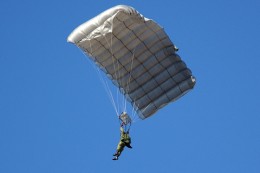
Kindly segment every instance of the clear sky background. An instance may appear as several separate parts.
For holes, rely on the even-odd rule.
[[[64,1],[50,0],[7,0],[0,2],[0,29],[1,33],[0,52],[0,173],[103,173],[112,172],[159,173],[260,173],[260,168],[260,58],[260,0],[178,0],[152,0],[148,1],[134,0],[68,0]],[[131,5],[146,17],[154,20],[162,26],[174,42],[180,49],[179,54],[193,72],[197,79],[197,84],[192,91],[176,102],[170,104],[149,119],[137,121],[131,128],[133,150],[126,149],[118,161],[111,160],[119,138],[119,125],[113,108],[102,84],[95,70],[87,58],[73,45],[66,42],[67,37],[75,27],[97,15],[103,11],[118,4]]]

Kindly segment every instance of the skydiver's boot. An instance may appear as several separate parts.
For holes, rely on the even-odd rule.
[[[118,152],[117,151],[114,155],[113,153],[113,156],[118,156]]]
[[[130,144],[126,144],[126,148],[127,147],[132,149],[132,146]]]
[[[116,156],[111,160],[118,160],[118,156]]]

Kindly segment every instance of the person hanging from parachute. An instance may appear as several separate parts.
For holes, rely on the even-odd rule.
[[[152,116],[158,111],[168,104],[177,100],[193,89],[196,83],[196,78],[192,75],[192,71],[188,68],[186,64],[177,53],[178,49],[163,28],[153,20],[145,17],[132,7],[124,5],[118,5],[107,10],[80,25],[68,36],[67,41],[74,44],[84,52],[97,67],[97,69],[103,71],[116,87],[117,90],[125,96],[124,98],[133,106],[133,110],[137,113],[138,117],[143,120]],[[119,114],[121,137],[113,160],[117,160],[126,145],[130,149],[131,139],[129,133],[129,129],[131,125],[131,118],[125,113]],[[103,81],[106,86],[116,112],[121,108],[116,104],[107,82]]]
[[[115,154],[112,155],[115,156],[112,160],[118,160],[119,157],[124,149],[125,146],[131,149],[132,148],[131,143],[131,138],[129,134],[131,123],[131,119],[127,114],[126,112],[122,112],[120,116],[119,115],[120,125],[120,140],[117,146],[117,148]]]

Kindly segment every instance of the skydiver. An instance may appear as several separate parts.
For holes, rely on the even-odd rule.
[[[116,152],[113,156],[116,156],[111,160],[118,160],[118,158],[121,154],[124,149],[125,146],[129,148],[132,148],[131,143],[131,138],[129,134],[129,129],[125,132],[123,128],[124,123],[122,123],[120,127],[120,140],[118,144]]]

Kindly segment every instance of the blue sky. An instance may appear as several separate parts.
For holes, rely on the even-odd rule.
[[[52,0],[38,1],[28,0],[20,1],[16,0],[0,1],[1,38],[0,65],[0,173],[102,173],[106,172],[195,173],[260,173],[260,103],[259,99],[260,95],[260,53],[259,49],[260,41],[260,2],[256,0],[217,0],[213,1],[203,0],[192,1],[188,0],[177,1],[173,0],[142,1],[138,0],[115,0],[111,1],[91,0],[56,1]],[[119,4],[131,5],[145,16],[154,20],[162,26],[174,42],[180,49],[179,54],[193,72],[197,79],[195,89],[176,102],[170,104],[149,119],[137,121],[133,126],[131,131],[133,143],[133,150],[126,149],[122,155],[119,161],[112,161],[112,155],[119,139],[119,127],[117,118],[98,75],[87,58],[73,45],[66,42],[66,38],[74,28],[105,10]]]

